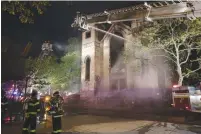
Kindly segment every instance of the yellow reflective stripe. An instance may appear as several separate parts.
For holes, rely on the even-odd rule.
[[[38,102],[36,103],[35,104],[35,105],[39,105],[41,103]]]
[[[38,113],[40,110],[41,109],[37,109]]]
[[[34,103],[29,103],[30,106],[35,106],[41,104],[38,102]]]
[[[25,117],[28,117],[30,115],[27,113],[25,113]]]
[[[37,112],[28,112],[28,114],[37,114]]]
[[[36,132],[36,130],[30,130],[30,132]]]
[[[53,131],[53,133],[55,133],[64,132],[61,130],[56,130],[58,131]]]
[[[55,111],[50,111],[51,114],[56,113]]]
[[[64,115],[56,115],[58,116],[54,116],[54,118],[61,117]]]
[[[32,103],[27,104],[30,106],[36,106]]]
[[[23,128],[23,130],[28,130],[28,128]]]

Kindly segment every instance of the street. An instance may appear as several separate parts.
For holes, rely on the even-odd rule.
[[[160,121],[142,120],[128,119],[112,117],[103,116],[83,115],[70,115],[68,116],[64,116],[62,119],[63,130],[66,134],[67,132],[72,133],[95,133],[106,134],[111,133],[130,134],[201,134],[201,125],[196,125],[178,124]],[[22,124],[18,123],[16,123],[11,126],[11,125],[2,126],[2,134],[20,134],[21,130]],[[52,129],[51,126],[51,121],[46,122],[48,123],[38,125],[37,128],[37,133],[40,134],[50,134]]]

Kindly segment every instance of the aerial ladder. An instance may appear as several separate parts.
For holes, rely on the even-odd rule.
[[[180,18],[185,17],[191,20],[195,20],[196,18],[201,17],[201,1],[194,1],[188,0],[184,1],[180,0],[173,0],[171,1],[150,2],[144,2],[144,4],[114,10],[106,11],[99,13],[92,14],[88,15],[81,14],[80,12],[77,12],[77,16],[75,17],[74,22],[71,26],[83,31],[87,31],[94,27],[94,25],[101,24],[112,24],[120,22],[144,21],[151,21],[169,18]]]

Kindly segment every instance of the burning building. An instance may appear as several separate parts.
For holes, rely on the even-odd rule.
[[[98,92],[105,92],[117,90],[128,89],[150,88],[154,89],[164,88],[168,86],[168,82],[167,77],[168,71],[164,70],[167,66],[160,61],[164,60],[163,58],[152,60],[149,53],[145,51],[141,52],[142,46],[137,45],[133,50],[135,54],[136,58],[128,58],[126,63],[124,56],[126,50],[130,49],[132,43],[137,44],[137,40],[135,39],[137,35],[137,31],[144,25],[148,24],[152,21],[168,18],[173,18],[186,17],[190,19],[196,19],[196,17],[201,17],[201,2],[197,1],[164,1],[159,2],[152,2],[125,8],[102,12],[88,15],[84,15],[80,13],[78,13],[72,26],[72,27],[76,27],[83,31],[82,36],[82,51],[81,74],[81,92],[93,95]],[[134,66],[139,68],[137,70],[133,69],[133,65]],[[154,91],[154,93],[158,93],[160,91]],[[156,65],[150,64],[150,61]],[[148,94],[147,89],[145,94]],[[145,93],[141,90],[143,95]]]

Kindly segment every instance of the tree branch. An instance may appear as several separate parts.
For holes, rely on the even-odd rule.
[[[177,43],[175,42],[174,35],[175,37],[174,32],[174,30],[175,26],[173,29],[172,24],[174,22],[170,22],[172,23],[169,23],[170,30],[169,28],[168,30],[171,35],[171,41],[173,42],[175,49],[178,49]]]
[[[201,48],[201,47],[197,47],[199,48],[191,48],[191,50],[200,50]],[[185,51],[189,49],[181,49],[183,50],[179,50],[179,52]]]
[[[178,46],[179,49],[180,45],[181,47],[183,43],[184,44],[189,37],[190,33],[189,35],[189,26],[187,25],[186,24],[187,28],[185,32],[185,36],[182,40],[182,44],[181,42]],[[188,44],[193,40],[191,39],[190,39]]]
[[[192,71],[191,71],[188,73],[182,76],[184,77],[188,77],[190,74],[195,72],[201,69],[201,65],[200,67]]]
[[[188,60],[191,53],[192,48],[191,50],[192,45],[192,43],[187,50],[187,55],[186,60],[185,60],[182,62],[180,62],[180,66],[186,63]]]
[[[201,58],[199,58],[195,60],[190,60],[190,62],[194,62],[201,61]]]

